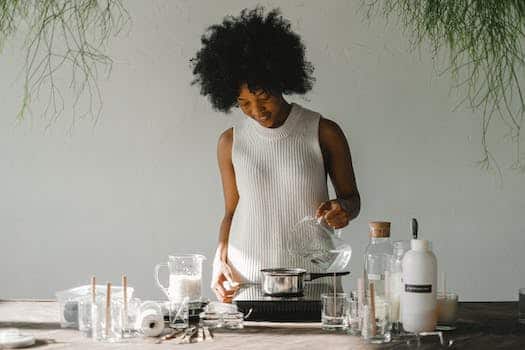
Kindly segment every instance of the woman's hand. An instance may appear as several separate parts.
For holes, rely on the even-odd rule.
[[[221,260],[220,264],[221,264],[219,272],[212,282],[212,288],[217,298],[220,302],[231,303],[233,298],[235,294],[239,288],[239,283],[234,280],[232,269],[228,262]]]
[[[351,218],[349,213],[346,209],[346,204],[343,199],[334,199],[322,203],[318,208],[316,214],[316,218],[324,218],[328,225],[335,229],[339,229],[347,226]]]

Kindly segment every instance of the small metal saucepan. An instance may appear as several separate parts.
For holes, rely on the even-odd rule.
[[[263,274],[263,291],[265,295],[280,297],[285,297],[302,296],[304,291],[304,282],[308,282],[323,277],[339,276],[348,275],[350,271],[333,273],[307,273],[306,270],[298,268],[272,268],[260,270]]]

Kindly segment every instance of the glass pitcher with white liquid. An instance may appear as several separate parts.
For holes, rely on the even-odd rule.
[[[202,290],[202,262],[207,259],[203,255],[197,254],[186,254],[184,255],[169,255],[167,263],[160,263],[155,266],[155,279],[156,283],[166,295],[169,301],[175,303],[182,302],[187,297],[190,302],[201,300]],[[163,267],[167,267],[169,271],[169,283],[167,288],[159,281],[159,270]]]

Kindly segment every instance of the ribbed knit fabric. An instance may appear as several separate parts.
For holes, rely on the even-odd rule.
[[[250,118],[246,118],[238,125],[234,127],[234,138],[232,152],[232,158],[239,195],[239,201],[235,211],[229,235],[228,256],[229,262],[244,282],[258,283],[262,280],[261,268],[296,267],[303,268],[310,272],[320,272],[319,267],[305,259],[289,253],[287,249],[287,240],[292,229],[297,222],[307,215],[315,215],[316,210],[322,202],[328,200],[327,180],[318,135],[320,115],[297,104],[292,104],[291,110],[284,124],[277,128],[265,128]],[[217,256],[214,265],[214,277],[218,272],[219,266]],[[331,283],[319,280],[315,283]]]

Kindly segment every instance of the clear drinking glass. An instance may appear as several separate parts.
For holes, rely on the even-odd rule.
[[[121,315],[122,305],[122,300],[112,300],[109,306],[107,304],[105,296],[104,298],[97,298],[96,304],[92,304],[92,337],[94,340],[108,342],[117,342],[121,340],[122,336],[122,319]]]
[[[353,335],[361,335],[361,312],[359,302],[358,291],[351,291],[350,296],[348,300],[348,322],[347,320],[348,326],[348,334]]]
[[[373,311],[369,304],[363,305],[362,320],[362,327],[361,334],[363,339],[369,343],[378,344],[387,343],[391,341],[391,335],[390,331],[391,327],[390,316],[390,302],[382,300],[375,302],[375,309]]]
[[[437,307],[438,319],[437,323],[436,330],[447,331],[456,329],[455,323],[457,319],[458,303],[458,295],[454,293],[437,293]]]
[[[79,330],[83,336],[88,337],[92,337],[92,325],[93,313],[94,309],[93,308],[93,304],[91,296],[86,296],[78,301],[78,320]]]
[[[321,321],[323,329],[328,330],[346,330],[348,326],[347,311],[348,304],[347,301],[347,293],[327,293],[325,294],[321,294],[322,308],[322,317]]]
[[[169,302],[165,304],[166,308],[168,309],[169,319],[169,324],[171,328],[180,329],[188,328],[189,324],[189,306],[188,299],[186,299],[181,302]]]
[[[523,324],[525,324],[525,288],[521,288],[520,290],[519,288],[519,302],[518,300],[519,307],[518,321]]]
[[[137,321],[140,315],[141,300],[137,298],[131,298],[128,302],[126,307],[122,306],[120,310],[121,315],[122,331],[122,337],[127,338],[135,337],[139,335],[139,331]]]

